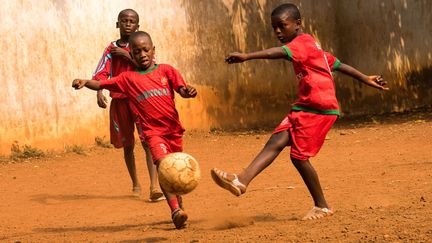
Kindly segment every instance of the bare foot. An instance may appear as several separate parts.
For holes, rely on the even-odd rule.
[[[314,207],[301,219],[304,220],[313,220],[325,217],[330,216],[334,213],[331,209],[327,208],[324,208]]]
[[[229,191],[233,194],[237,196],[239,196],[245,193],[246,191],[246,186],[238,180],[237,175],[235,174],[227,174],[229,173],[223,171],[216,168],[211,169],[211,175],[216,184],[225,189]]]
[[[132,195],[136,197],[140,197],[141,195],[141,187],[139,186],[134,186],[132,190]]]

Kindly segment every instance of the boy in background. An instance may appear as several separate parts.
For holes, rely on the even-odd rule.
[[[124,159],[133,185],[132,190],[134,195],[140,196],[141,192],[141,187],[137,177],[134,152],[135,139],[134,136],[134,128],[136,123],[138,132],[140,132],[139,123],[136,119],[136,115],[131,110],[127,96],[118,92],[110,91],[111,100],[110,111],[110,142],[116,148],[123,148],[124,154]],[[129,53],[129,44],[128,40],[131,34],[137,31],[139,27],[139,16],[136,11],[129,9],[124,9],[118,15],[118,21],[116,25],[120,32],[120,39],[112,42],[107,46],[92,78],[94,80],[106,80],[116,76],[126,71],[134,70],[135,65]],[[150,181],[150,192],[149,201],[157,201],[163,199],[163,194],[158,188],[158,180],[156,170],[152,160],[150,151],[146,143],[142,142],[143,147],[146,155],[146,162],[149,173]],[[97,93],[97,102],[100,108],[107,108],[107,100],[100,89]]]

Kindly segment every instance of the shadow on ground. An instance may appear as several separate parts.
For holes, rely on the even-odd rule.
[[[55,204],[59,202],[71,201],[84,200],[93,200],[97,199],[114,200],[141,200],[140,198],[132,195],[109,195],[111,196],[103,195],[59,195],[41,194],[37,194],[39,195],[34,195],[31,200],[39,203],[48,205],[53,204]]]

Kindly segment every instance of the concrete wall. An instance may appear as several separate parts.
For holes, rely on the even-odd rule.
[[[0,77],[3,83],[0,89],[0,154],[8,152],[13,141],[38,147],[60,149],[69,144],[91,144],[96,136],[108,136],[108,112],[97,107],[94,91],[73,91],[70,85],[73,78],[79,77],[86,78],[90,77],[105,47],[110,41],[118,38],[118,31],[115,27],[116,18],[119,11],[125,8],[134,8],[140,15],[141,29],[151,33],[155,43],[159,62],[171,64],[179,69],[188,82],[196,86],[201,94],[194,100],[176,100],[182,121],[187,129],[200,129],[221,128],[225,129],[271,127],[277,125],[289,109],[289,104],[295,99],[296,83],[290,62],[259,60],[237,65],[225,65],[224,55],[231,51],[252,51],[279,45],[272,32],[269,15],[273,8],[284,1],[268,0],[191,0],[125,1],[39,0],[3,1],[0,7],[0,30],[3,46],[2,58],[0,62]],[[432,0],[331,0],[327,1],[309,0],[302,1],[296,0],[302,11],[305,32],[313,34],[321,43],[323,48],[331,52],[341,60],[369,74],[382,74],[389,82],[392,91],[383,93],[359,84],[345,76],[336,74],[337,93],[344,115],[365,114],[407,110],[432,104],[432,14]]]

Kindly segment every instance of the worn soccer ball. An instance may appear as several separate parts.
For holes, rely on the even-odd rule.
[[[200,178],[200,171],[198,162],[191,155],[184,153],[180,152],[176,152],[168,155],[161,160],[159,165],[158,172],[159,180],[162,187],[165,191],[178,195],[186,194],[190,192],[196,188],[199,182]]]

